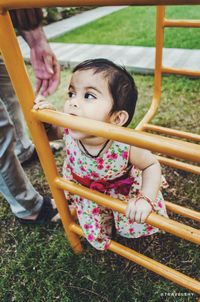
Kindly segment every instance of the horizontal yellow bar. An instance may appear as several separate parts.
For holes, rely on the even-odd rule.
[[[200,71],[198,71],[186,69],[172,68],[162,67],[162,73],[174,74],[178,74],[182,75],[191,76],[199,77],[200,75]]]
[[[187,5],[189,0],[109,0],[74,0],[59,0],[55,1],[51,0],[28,0],[30,1],[24,0],[1,0],[0,3],[0,8],[10,9],[37,7],[53,7],[58,6],[62,7],[67,6],[98,6],[121,5],[136,5],[140,6],[145,5]],[[192,5],[200,4],[200,0],[190,0],[188,4]]]
[[[38,111],[32,110],[33,117],[41,121],[72,129],[84,131],[84,132],[101,137],[105,137],[111,139],[144,148],[149,149],[156,152],[160,152],[169,155],[192,161],[200,162],[200,146],[174,139],[170,138],[162,137],[158,135],[143,132],[127,128],[125,128],[102,122],[88,119],[80,117],[67,115],[63,113],[46,109]]]
[[[195,211],[190,209],[173,203],[168,201],[165,201],[167,210],[171,211],[172,212],[183,216],[190,219],[194,220],[198,222],[200,222],[200,212]],[[75,208],[71,209],[70,208],[71,215],[76,218],[77,218],[76,212]]]
[[[165,165],[168,166],[179,169],[189,172],[194,173],[199,175],[200,173],[200,167],[198,166],[193,165],[179,161],[169,158],[164,157],[162,156],[158,156],[158,155],[156,156],[160,163]]]
[[[177,214],[183,215],[183,216],[197,221],[200,222],[200,212],[195,211],[190,209],[173,203],[168,201],[166,201],[166,205],[167,209]]]
[[[173,203],[168,201],[165,201],[166,205],[166,208],[170,211],[174,213],[178,214],[190,219],[194,220],[198,222],[200,222],[200,212],[195,211],[190,209]],[[77,218],[76,212],[75,208],[71,209],[70,210],[72,216]]]
[[[106,207],[124,214],[127,204],[124,202],[104,194],[79,185],[60,177],[55,180],[55,184],[58,188],[69,191],[70,193],[79,195],[84,197],[95,202],[100,205]],[[163,230],[173,234],[179,237],[197,244],[200,244],[200,231],[193,228],[172,220],[168,218],[166,218],[152,212],[148,217],[146,221],[148,223]]]
[[[150,270],[163,277],[167,278],[167,279],[176,283],[197,293],[200,293],[200,282],[188,276],[168,267],[168,266],[162,264],[150,258],[135,251],[116,242],[111,240],[111,242],[108,249],[113,252],[124,257],[129,260],[138,264]],[[78,225],[74,223],[75,224],[71,224],[70,229],[77,234],[84,237],[84,235],[82,229]]]
[[[186,27],[199,28],[200,26],[200,21],[198,20],[174,20],[170,19],[172,20],[165,19],[164,22],[164,26],[167,27]]]
[[[170,128],[159,126],[151,124],[144,124],[143,129],[150,130],[162,133],[167,134],[184,138],[192,140],[199,142],[200,142],[200,135],[193,133],[182,131]]]

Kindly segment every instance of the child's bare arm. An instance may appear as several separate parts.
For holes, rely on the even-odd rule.
[[[142,171],[142,182],[141,193],[138,198],[129,200],[129,203],[126,210],[126,215],[130,218],[139,223],[143,223],[146,219],[152,210],[154,210],[154,203],[156,199],[160,187],[161,179],[161,172],[160,165],[156,158],[150,151],[135,147],[131,147],[130,154],[130,162]]]
[[[45,123],[44,125],[49,139],[50,140],[62,139],[63,137],[63,128],[59,127],[58,126]],[[35,106],[34,104],[33,109],[37,110],[48,109],[52,110],[56,110],[56,108],[43,97],[44,96],[38,95],[36,99],[34,100]]]

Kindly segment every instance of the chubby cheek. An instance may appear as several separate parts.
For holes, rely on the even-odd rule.
[[[89,108],[86,110],[84,110],[84,116],[90,119],[91,119],[104,122],[109,122],[109,120],[110,114],[109,116],[110,111],[110,107],[108,108],[98,106],[97,108],[97,106],[94,108]]]
[[[107,112],[98,112],[97,110],[97,112],[94,119],[98,121],[106,122],[109,123],[110,122],[110,118],[109,111]]]

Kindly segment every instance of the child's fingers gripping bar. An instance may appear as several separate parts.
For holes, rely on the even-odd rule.
[[[40,95],[38,95],[34,101],[35,105],[33,107],[34,110],[38,110],[41,109],[39,110],[45,109],[56,110],[56,109],[52,104],[48,102],[44,96]]]
[[[135,208],[136,204],[136,199],[130,199],[128,202],[128,204],[126,208],[126,212],[124,213],[126,213],[126,217],[130,219],[133,219],[134,220],[136,212],[136,206]]]
[[[155,213],[156,209],[155,211],[155,203],[148,197],[143,194],[141,190],[137,195],[136,200],[137,202],[139,199],[143,199],[148,202],[148,203],[152,208],[152,209]]]
[[[36,104],[42,101],[46,101],[46,99],[43,95],[39,94],[38,94],[35,99],[34,102]]]

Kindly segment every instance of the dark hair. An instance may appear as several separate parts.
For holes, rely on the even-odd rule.
[[[117,65],[111,61],[103,58],[93,59],[87,60],[79,64],[73,69],[73,73],[77,71],[90,69],[94,70],[94,74],[97,73],[103,72],[106,78],[108,78],[108,86],[113,99],[113,105],[111,110],[110,115],[117,111],[124,110],[129,114],[128,121],[122,126],[127,126],[131,121],[133,117],[137,100],[138,92],[134,80],[130,74],[129,74],[125,68]]]

